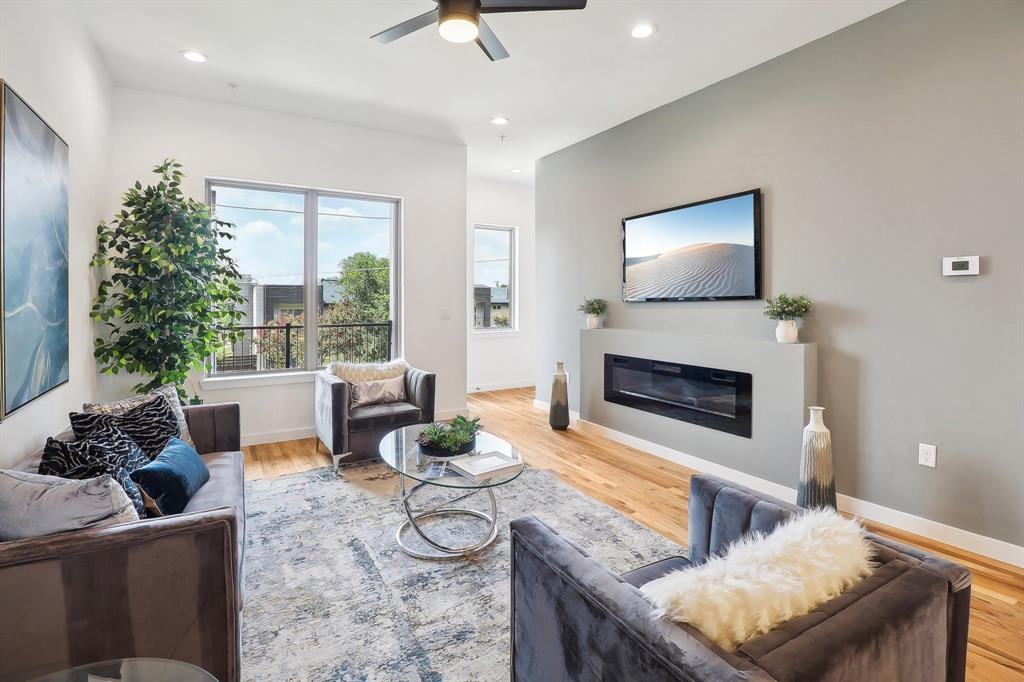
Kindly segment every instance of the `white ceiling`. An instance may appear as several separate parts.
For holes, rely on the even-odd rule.
[[[370,35],[434,7],[432,0],[206,1],[80,0],[83,17],[116,85],[227,102],[466,143],[471,174],[530,182],[536,159],[823,36],[898,3],[893,0],[591,0],[586,10],[486,16],[512,57],[492,64],[474,44],[458,45],[444,41],[431,26],[385,46],[369,39]],[[646,40],[634,40],[628,32],[639,20],[655,23],[658,32]],[[186,63],[178,51],[195,48],[211,56],[207,64]],[[506,114],[513,122],[501,129],[488,123],[493,114]]]

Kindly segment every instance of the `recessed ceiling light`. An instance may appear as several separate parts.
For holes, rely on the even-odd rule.
[[[513,168],[512,170],[511,168],[511,173],[516,174],[517,174],[521,173],[521,169],[517,168]]]
[[[490,121],[493,125],[497,125],[502,126],[510,124],[510,119],[507,117],[502,115],[498,115],[493,117]]]
[[[645,23],[635,25],[631,31],[632,37],[639,39],[650,37],[655,32],[655,28],[653,25]]]
[[[196,63],[203,63],[208,61],[209,57],[204,53],[194,50],[183,50],[179,53],[187,60]]]

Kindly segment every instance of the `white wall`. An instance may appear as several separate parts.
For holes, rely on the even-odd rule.
[[[69,288],[70,382],[9,416],[0,426],[0,467],[10,466],[42,445],[46,437],[67,428],[67,414],[96,397],[96,367],[92,354],[92,326],[88,316],[91,294],[89,261],[95,245],[95,228],[102,215],[111,121],[111,84],[82,27],[78,10],[72,3],[0,1],[0,75],[69,143],[70,181]]]
[[[532,385],[534,373],[535,308],[534,190],[532,185],[472,177],[468,181],[468,225],[467,250],[469,265],[467,287],[469,332],[467,386],[469,391],[492,390]],[[518,325],[515,331],[477,332],[472,331],[472,297],[470,293],[473,282],[473,226],[478,224],[517,227],[518,242],[516,291],[513,296],[518,298]]]
[[[404,353],[412,365],[437,372],[437,410],[442,413],[465,408],[466,364],[466,293],[464,270],[445,265],[465,261],[466,187],[466,151],[464,146],[242,107],[133,90],[115,89],[113,164],[108,209],[113,212],[121,192],[140,177],[145,183],[153,166],[166,157],[176,157],[188,174],[184,188],[189,195],[203,199],[205,177],[219,177],[403,196]],[[242,431],[247,442],[277,440],[311,435],[314,421],[312,375],[288,383],[241,386],[204,391],[206,401],[239,401],[242,406]],[[124,381],[103,387],[105,395],[125,391]]]

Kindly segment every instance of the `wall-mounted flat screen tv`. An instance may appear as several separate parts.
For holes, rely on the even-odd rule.
[[[623,300],[629,302],[761,299],[761,191],[753,190],[707,200],[623,219]]]

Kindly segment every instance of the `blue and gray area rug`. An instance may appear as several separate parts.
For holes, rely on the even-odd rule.
[[[246,599],[243,614],[243,679],[248,681],[493,682],[508,680],[509,618],[509,519],[533,513],[618,573],[681,552],[678,546],[578,491],[544,471],[529,468],[516,480],[497,489],[500,537],[490,548],[473,557],[459,561],[433,562],[410,558],[396,547],[393,534],[404,518],[397,497],[397,477],[381,464],[343,470],[339,476],[328,468],[247,483]],[[465,527],[448,519],[425,527],[457,545],[459,535],[481,529],[482,522],[467,521]],[[468,506],[486,509],[486,494]]]

